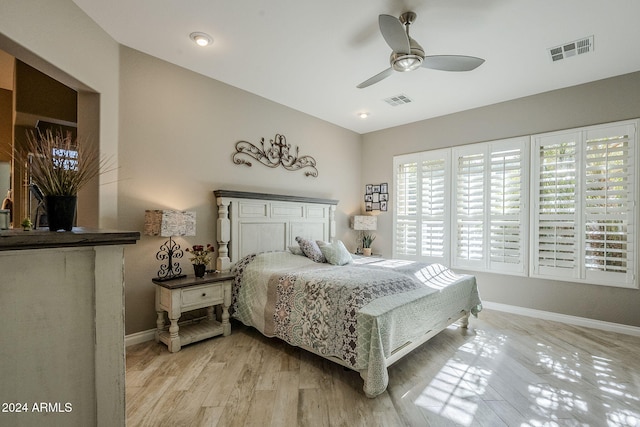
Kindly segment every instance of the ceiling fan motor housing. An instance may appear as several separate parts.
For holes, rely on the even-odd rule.
[[[391,67],[396,71],[401,72],[406,72],[414,70],[420,67],[422,63],[424,57],[412,54],[408,54],[398,53],[393,52],[391,55],[390,60]]]
[[[415,70],[421,66],[425,55],[424,51],[420,44],[413,39],[408,34],[408,22],[406,25],[408,39],[409,43],[410,53],[392,52],[390,58],[390,64],[395,71],[404,72]]]

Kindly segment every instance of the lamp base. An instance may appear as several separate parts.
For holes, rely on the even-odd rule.
[[[160,248],[156,255],[156,259],[163,261],[167,260],[166,264],[162,264],[157,272],[158,276],[155,280],[158,282],[162,282],[170,280],[183,278],[187,276],[182,272],[179,262],[174,262],[174,258],[177,259],[182,258],[183,252],[179,244],[175,243],[169,235],[169,238]]]

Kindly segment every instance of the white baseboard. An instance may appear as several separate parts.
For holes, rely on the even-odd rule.
[[[640,337],[640,327],[633,326],[609,322],[586,318],[562,314],[539,310],[492,302],[483,301],[482,303],[484,308],[515,314],[547,320],[555,321],[572,325],[592,328],[612,332],[620,333]]]
[[[638,327],[580,317],[567,315],[545,311],[486,301],[481,302],[485,308],[504,312],[558,322],[572,325],[592,328],[612,332],[625,334],[640,337],[640,327]],[[156,328],[131,334],[125,336],[125,345],[126,347],[155,339],[155,334]]]
[[[125,336],[125,347],[126,347],[144,342],[150,341],[155,339],[155,335],[156,329],[145,330],[147,331],[142,331]]]

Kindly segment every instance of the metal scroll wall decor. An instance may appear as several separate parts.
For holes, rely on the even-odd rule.
[[[291,145],[286,142],[286,137],[280,134],[276,134],[274,139],[270,140],[269,144],[265,147],[265,138],[260,138],[260,146],[258,146],[246,141],[238,141],[235,145],[236,152],[233,155],[233,160],[235,164],[243,164],[248,166],[252,166],[251,158],[266,166],[273,168],[280,166],[289,171],[295,171],[305,169],[304,174],[311,177],[318,177],[318,172],[316,165],[316,160],[312,157],[307,155],[303,156],[298,156],[298,146],[295,147],[295,152],[292,154]]]

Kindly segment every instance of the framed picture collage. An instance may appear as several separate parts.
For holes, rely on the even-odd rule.
[[[387,211],[388,201],[389,200],[388,183],[383,183],[379,184],[367,184],[365,187],[365,193],[364,197],[365,205],[365,210],[368,212],[376,210],[383,211]]]

